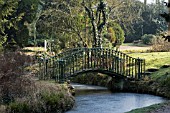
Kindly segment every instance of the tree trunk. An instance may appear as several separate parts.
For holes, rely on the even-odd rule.
[[[168,22],[168,36],[170,36],[170,22]],[[170,7],[168,7],[169,13],[170,16]],[[168,0],[168,5],[170,2],[170,0]]]
[[[102,32],[104,28],[107,23],[108,19],[108,17],[110,10],[107,10],[107,3],[103,2],[103,0],[100,0],[99,4],[98,4],[96,9],[95,9],[91,7],[93,5],[91,4],[88,8],[85,4],[85,1],[83,0],[82,4],[85,9],[86,13],[87,11],[88,16],[90,19],[92,27],[93,33],[93,47],[98,47],[102,48]]]
[[[147,0],[144,0],[144,4],[146,5],[147,4]]]

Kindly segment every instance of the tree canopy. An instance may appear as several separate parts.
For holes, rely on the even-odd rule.
[[[104,34],[112,34],[112,38],[115,37],[110,43],[117,41],[114,39],[121,39],[121,44],[124,40],[124,36],[126,42],[131,42],[134,40],[140,39],[142,35],[147,34],[155,34],[167,29],[166,22],[161,18],[159,16],[160,11],[164,11],[163,5],[162,3],[156,4],[145,4],[139,1],[135,0],[77,0],[14,0],[0,0],[0,7],[1,11],[0,16],[1,19],[0,24],[0,46],[5,46],[12,40],[20,47],[37,45],[39,46],[43,46],[43,40],[54,40],[55,45],[57,50],[68,48],[79,47],[89,47],[96,46],[101,47],[102,43],[104,43]],[[110,22],[114,23],[112,26],[108,27]]]

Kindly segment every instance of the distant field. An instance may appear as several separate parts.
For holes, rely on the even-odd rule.
[[[153,67],[159,68],[163,65],[166,64],[170,64],[170,52],[153,52],[149,53],[132,53],[128,55],[136,58],[138,58],[138,57],[146,60],[146,69]]]
[[[128,43],[124,43],[124,44],[120,46],[120,50],[123,51],[131,51],[129,50],[134,51],[144,51],[152,49],[150,48],[152,47],[144,44],[138,44]]]
[[[123,44],[120,48],[121,51],[129,53],[128,54],[128,55],[133,57],[138,58],[138,57],[146,60],[146,69],[154,67],[156,68],[160,68],[162,65],[166,64],[170,64],[170,52],[145,52],[150,49],[151,49],[151,46],[143,45],[145,44],[139,45],[135,45],[132,43],[127,43]]]

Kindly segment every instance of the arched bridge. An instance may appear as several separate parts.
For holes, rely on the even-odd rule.
[[[77,48],[75,49],[71,49],[69,50],[52,57],[45,56],[40,58],[39,62],[39,66],[40,70],[39,75],[40,79],[48,79],[55,78],[57,82],[58,81],[63,81],[69,78],[77,75],[81,73],[90,72],[98,72],[108,74],[109,76],[126,77],[137,80],[141,79],[144,75],[145,71],[145,60],[143,59],[135,58],[131,57],[126,54],[119,51],[116,51],[112,49],[104,48]]]

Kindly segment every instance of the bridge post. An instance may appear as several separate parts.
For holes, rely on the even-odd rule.
[[[141,59],[138,58],[137,60],[138,64],[138,79],[142,78],[141,77]]]
[[[44,58],[44,72],[43,79],[45,80],[48,75],[48,59]]]
[[[65,61],[63,60],[59,60],[59,82],[62,83],[65,81]]]
[[[42,66],[43,62],[43,58],[41,56],[38,60],[39,64],[39,71],[38,78],[41,79],[43,78],[43,74],[45,74],[43,72],[45,71],[42,71],[42,68],[43,64]]]
[[[145,70],[147,69],[145,67],[146,63],[144,58],[143,60],[143,69],[144,67],[143,77],[145,77]]]
[[[54,62],[54,56],[52,59],[52,77],[56,76],[55,75],[55,66],[56,66]]]
[[[90,52],[89,54],[90,50],[91,49],[87,49],[87,66],[88,64],[87,68],[89,69],[90,67]]]

